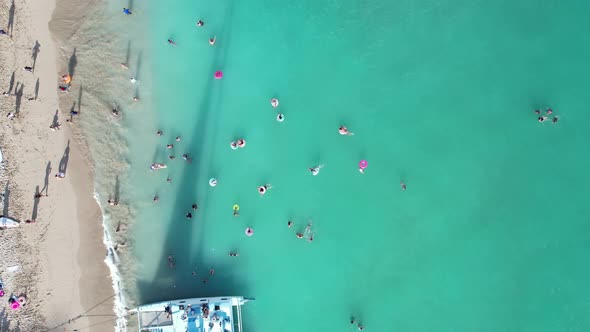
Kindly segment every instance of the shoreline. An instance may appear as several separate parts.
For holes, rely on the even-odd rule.
[[[57,87],[59,68],[68,68],[67,60],[59,55],[59,49],[67,49],[67,31],[54,29],[55,14],[62,10],[72,10],[67,5],[55,0],[38,4],[22,0],[15,0],[13,9],[8,8],[13,18],[12,39],[2,35],[0,41],[2,60],[2,85],[14,95],[3,96],[0,143],[4,158],[4,168],[1,175],[2,186],[7,188],[3,202],[9,201],[8,206],[3,208],[4,214],[20,221],[35,219],[35,223],[29,224],[21,223],[19,228],[2,231],[0,246],[3,251],[0,270],[7,294],[25,294],[28,305],[17,311],[3,310],[11,328],[19,327],[23,330],[44,330],[58,327],[67,331],[82,329],[90,331],[113,331],[116,318],[113,311],[114,295],[109,269],[104,261],[106,249],[103,242],[104,234],[101,210],[94,197],[93,169],[85,141],[76,123],[71,126],[65,122],[68,103],[76,96],[75,78],[71,94],[58,96]],[[31,66],[31,51],[37,43],[37,56],[32,58],[34,73],[22,71],[23,66]],[[48,128],[56,118],[62,125],[60,130],[52,131]],[[62,170],[66,175],[63,180],[52,175]],[[13,273],[7,272],[8,266],[18,266],[19,270]],[[11,119],[6,117],[9,111],[18,115]],[[36,192],[45,196],[34,198]],[[74,10],[70,15],[79,15]]]

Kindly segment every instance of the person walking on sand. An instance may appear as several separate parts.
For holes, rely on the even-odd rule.
[[[55,177],[59,179],[61,179],[65,178],[65,173],[63,172],[57,172],[59,173],[55,174]]]

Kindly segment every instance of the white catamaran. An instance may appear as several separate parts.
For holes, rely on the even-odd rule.
[[[133,310],[138,316],[139,332],[242,332],[241,305],[253,300],[240,297],[207,297],[205,298],[195,298],[174,300],[155,303],[140,306]]]

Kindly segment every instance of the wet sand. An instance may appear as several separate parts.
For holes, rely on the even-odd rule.
[[[20,310],[12,311],[4,301],[0,309],[2,328],[35,331],[55,328],[59,331],[85,330],[90,331],[113,331],[115,317],[113,311],[114,294],[108,269],[104,261],[106,250],[103,244],[103,232],[101,211],[93,196],[93,173],[87,147],[74,118],[74,124],[67,123],[71,101],[78,97],[75,74],[70,94],[58,93],[59,74],[67,72],[69,58],[61,55],[74,49],[68,45],[68,35],[76,24],[51,24],[51,32],[47,29],[55,8],[57,15],[67,7],[65,3],[50,1],[42,2],[15,0],[13,4],[4,2],[0,7],[0,22],[10,22],[5,26],[0,26],[10,34],[0,36],[0,89],[11,95],[2,96],[0,122],[0,145],[4,159],[0,172],[0,181],[4,215],[22,222],[19,228],[0,231],[0,275],[7,293],[27,296],[27,304]],[[69,6],[68,17],[84,17],[83,9]],[[53,131],[49,127],[55,122],[61,123],[61,129]],[[66,176],[62,180],[54,176],[58,172],[64,172]],[[22,70],[26,66],[34,67],[33,73]],[[26,219],[35,219],[36,223],[26,224]],[[44,196],[36,198],[36,192]]]

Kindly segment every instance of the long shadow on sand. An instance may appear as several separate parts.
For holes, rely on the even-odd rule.
[[[20,83],[20,89],[17,82],[17,85],[15,93],[16,98],[15,101],[15,114],[19,114],[21,105],[22,103],[22,99],[24,92],[24,84]]]
[[[74,48],[74,50],[69,60],[68,65],[68,69],[70,77],[74,77],[75,68],[76,68],[78,62],[77,59],[76,52],[76,48]]]
[[[15,80],[15,71],[13,71],[9,82],[9,87],[7,91],[9,93],[11,93],[14,86]]]
[[[38,207],[40,200],[40,194],[39,187],[37,184],[35,191],[34,198],[34,202],[33,206],[31,219],[34,220],[38,219],[37,218],[38,212]]]
[[[79,88],[78,103],[78,114],[81,114],[81,107],[83,91],[83,87],[81,84]]]
[[[162,246],[163,252],[161,257],[155,257],[161,263],[152,280],[139,280],[137,285],[139,292],[139,304],[178,298],[230,295],[239,292],[244,292],[244,287],[231,272],[231,267],[214,262],[205,256],[205,248],[201,247],[194,249],[195,244],[202,244],[206,232],[207,222],[200,222],[197,226],[199,231],[193,232],[192,228],[196,224],[183,222],[179,228],[178,220],[184,218],[183,212],[186,211],[195,197],[200,197],[199,206],[207,206],[208,192],[198,192],[195,183],[201,183],[205,180],[198,175],[197,168],[202,166],[193,165],[186,168],[177,181],[180,183],[176,203],[173,210],[177,212],[170,217],[169,228]],[[204,145],[206,138],[215,135],[214,129],[219,121],[219,106],[222,96],[222,82],[211,80],[204,88],[203,99],[198,107],[199,113],[195,128],[191,131],[194,135],[185,141],[190,142],[187,151],[196,152],[195,160],[213,160]],[[226,25],[221,34],[225,37],[225,47],[221,47],[215,50],[222,53],[216,55],[211,67],[212,71],[218,68],[223,68],[227,58],[233,10],[231,5],[225,17]],[[214,267],[216,271],[214,276],[204,283],[202,281],[210,267]],[[167,259],[168,255],[174,256],[177,269],[169,269]],[[197,267],[198,273],[198,279],[189,272],[193,267]],[[179,270],[186,271],[180,274]],[[205,165],[204,169],[210,168]],[[196,233],[196,238],[192,235]]]
[[[42,195],[44,190],[45,192],[45,196],[48,196],[48,192],[49,176],[51,172],[51,161],[48,161],[45,172],[44,185],[40,192]]]
[[[34,99],[37,100],[38,98],[39,90],[40,86],[40,82],[39,78],[37,78],[34,91]]]
[[[41,45],[39,44],[38,40],[36,40],[32,52],[32,56],[33,62],[32,67],[34,71],[36,63],[36,62],[38,55],[39,54]]]
[[[70,145],[70,141],[68,140],[67,146],[61,159],[59,164],[58,171],[59,172],[66,174],[67,167],[69,159]]]
[[[11,39],[14,27],[15,6],[15,4],[14,0],[12,0],[11,5],[9,9],[9,17],[7,25],[7,32],[9,32]]]
[[[5,186],[4,192],[3,195],[3,208],[2,215],[7,216],[8,214],[9,205],[10,201],[10,193],[9,182],[7,182]]]

